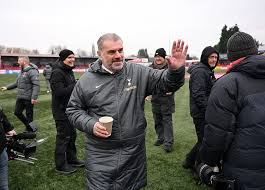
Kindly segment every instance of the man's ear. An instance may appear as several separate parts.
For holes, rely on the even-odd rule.
[[[101,57],[101,51],[98,50],[97,53],[98,56]]]

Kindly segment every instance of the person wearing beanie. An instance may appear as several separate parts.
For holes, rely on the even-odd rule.
[[[213,167],[221,164],[221,172],[226,178],[235,179],[235,190],[256,190],[265,189],[265,167],[264,163],[265,155],[265,92],[265,57],[258,54],[257,48],[254,40],[252,36],[243,32],[237,32],[230,37],[227,43],[227,52],[228,58],[232,63],[230,68],[227,73],[217,81],[212,89],[211,94],[208,100],[208,105],[206,111],[206,118],[207,126],[205,127],[204,136],[200,152],[201,160],[206,164]]]
[[[217,64],[219,60],[219,53],[213,47],[209,46],[203,49],[200,60],[198,64],[191,65],[187,71],[190,75],[189,85],[190,97],[190,113],[194,124],[197,137],[197,141],[196,143],[186,156],[186,158],[182,164],[185,169],[194,169],[195,163],[198,164],[199,162],[199,149],[201,145],[204,133],[204,129],[206,124],[205,119],[205,113],[208,99],[210,95],[211,89],[215,81],[214,71],[213,71]]]
[[[65,49],[59,53],[59,61],[56,66],[53,67],[51,75],[50,81],[52,96],[52,109],[53,117],[55,121],[57,134],[56,133],[55,156],[55,168],[57,172],[65,174],[69,174],[76,171],[76,167],[80,167],[84,166],[84,162],[77,159],[77,152],[75,143],[76,139],[76,129],[70,123],[66,114],[65,113],[68,101],[72,92],[76,82],[73,70],[75,61],[75,55],[71,50]]]
[[[163,93],[155,93],[151,95],[152,110],[155,126],[155,130],[157,135],[157,139],[154,145],[157,146],[164,144],[164,150],[167,152],[171,152],[172,150],[174,140],[173,131],[172,114],[174,113],[175,109],[174,93],[172,92],[167,92]],[[165,60],[166,54],[166,50],[165,52],[164,48],[160,48],[156,50],[153,63],[149,66],[155,69],[160,69],[158,70],[166,69],[168,68],[168,64],[166,58]]]

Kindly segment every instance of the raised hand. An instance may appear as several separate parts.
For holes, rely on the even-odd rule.
[[[184,41],[183,41],[179,39],[176,43],[176,41],[173,42],[171,53],[171,56],[167,56],[166,58],[168,62],[170,68],[174,70],[179,69],[180,67],[185,65],[185,62],[188,49],[188,45],[185,45],[185,49],[184,46]]]

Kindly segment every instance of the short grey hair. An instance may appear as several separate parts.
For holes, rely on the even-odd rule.
[[[30,63],[29,57],[27,56],[19,56],[18,59],[22,59],[28,63]]]
[[[98,49],[98,50],[102,50],[102,46],[104,41],[108,40],[119,41],[119,40],[122,41],[121,37],[114,33],[107,33],[103,35],[98,39],[97,43]]]

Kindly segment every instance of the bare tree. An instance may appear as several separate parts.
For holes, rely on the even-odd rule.
[[[85,50],[79,49],[77,51],[77,55],[80,57],[87,57],[88,55],[88,54]]]
[[[67,46],[56,45],[54,45],[50,47],[48,51],[50,54],[59,54],[60,51],[67,48],[65,47]]]

